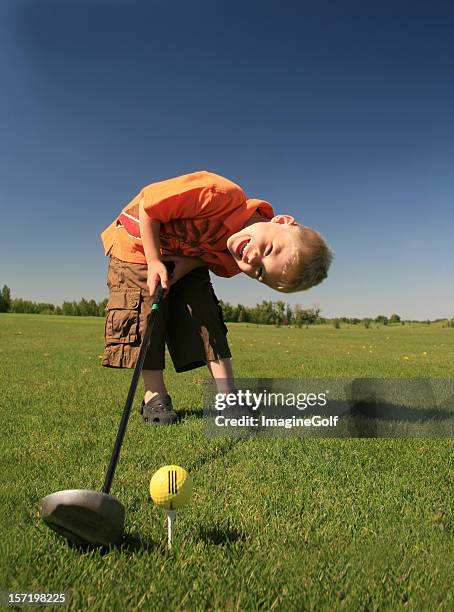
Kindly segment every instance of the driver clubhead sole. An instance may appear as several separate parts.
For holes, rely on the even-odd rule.
[[[50,528],[62,535],[73,544],[84,546],[106,546],[119,543],[122,538],[124,529],[125,509],[119,500],[112,496],[97,491],[87,490],[63,490],[51,494],[41,499],[41,518]]]

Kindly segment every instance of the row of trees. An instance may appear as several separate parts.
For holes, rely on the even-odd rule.
[[[380,325],[397,324],[404,324],[399,315],[394,313],[389,317],[382,315],[373,318],[366,318],[342,317],[334,319],[327,319],[320,316],[320,309],[316,307],[303,309],[299,304],[292,306],[282,301],[264,301],[251,307],[240,304],[232,305],[221,300],[220,302],[226,322],[249,322],[257,324],[279,325],[292,325],[299,327],[330,322],[339,328],[341,323],[350,324],[363,324],[367,329],[373,322]],[[18,298],[13,299],[9,288],[5,285],[0,293],[0,312],[64,315],[75,316],[97,316],[104,317],[106,313],[107,298],[99,303],[92,299],[88,301],[83,298],[78,302],[74,301],[64,301],[60,307],[49,303],[38,303]],[[447,326],[454,326],[454,320],[449,320]]]
[[[314,308],[303,309],[300,305],[291,306],[283,301],[264,301],[252,307],[245,306],[240,304],[234,306],[227,302],[219,301],[222,308],[225,322],[250,322],[258,324],[287,325],[295,325],[299,327],[326,322],[320,315],[320,309],[316,307]]]
[[[297,327],[316,324],[333,323],[336,328],[339,328],[341,323],[358,325],[363,324],[367,329],[374,323],[378,325],[400,324],[404,325],[405,323],[398,314],[394,313],[389,317],[382,315],[372,318],[340,317],[341,318],[327,319],[320,315],[320,309],[316,307],[312,308],[304,309],[299,305],[291,306],[281,301],[274,302],[270,301],[264,301],[253,307],[248,307],[240,304],[233,306],[220,300],[226,322],[249,322],[262,324],[285,325],[293,325]]]
[[[58,315],[81,316],[98,316],[103,317],[106,313],[107,298],[101,302],[97,303],[92,299],[88,301],[83,298],[80,302],[72,301],[73,302],[64,301],[61,307],[48,303],[38,303],[27,300],[19,299],[15,299],[11,300],[11,305],[8,312],[32,314],[47,314]]]
[[[227,302],[220,301],[226,322],[251,322],[259,324],[284,325],[293,324],[297,326],[310,325],[325,322],[320,316],[320,308],[303,309],[299,304],[292,307],[282,301],[265,301],[253,307],[249,307],[239,304],[234,306]],[[61,307],[48,303],[39,303],[21,299],[12,299],[10,290],[5,284],[0,295],[0,312],[7,312],[37,314],[46,314],[80,316],[105,316],[106,312],[107,299],[97,303],[94,299],[88,301],[84,298],[78,302],[64,301]]]
[[[50,303],[45,303],[35,302],[18,298],[12,298],[10,289],[5,284],[0,294],[0,312],[7,312],[33,314],[47,314],[77,316],[105,316],[106,312],[107,299],[97,303],[92,299],[88,301],[83,298],[78,302],[74,301],[64,301],[61,307]]]
[[[366,327],[373,323],[384,325],[393,324],[399,323],[404,324],[399,315],[394,313],[389,318],[384,315],[378,315],[375,319],[371,318],[365,318],[361,319],[357,318],[342,317],[334,319],[334,322],[343,323],[354,324],[358,324],[363,323]]]

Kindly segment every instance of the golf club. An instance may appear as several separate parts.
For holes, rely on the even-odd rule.
[[[122,538],[124,526],[125,508],[118,499],[109,494],[137,386],[156,319],[157,311],[163,297],[162,286],[158,284],[151,309],[147,319],[146,330],[144,334],[116,439],[113,451],[107,471],[102,491],[74,489],[55,492],[41,499],[41,518],[50,528],[66,537],[72,543],[84,546],[88,545],[97,546],[108,545],[118,543]]]

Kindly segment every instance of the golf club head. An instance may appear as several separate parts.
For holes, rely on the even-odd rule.
[[[61,490],[44,497],[41,501],[41,518],[50,528],[67,538],[71,543],[83,546],[106,546],[118,543],[123,535],[125,512],[124,506],[114,496],[91,490],[76,490]]]

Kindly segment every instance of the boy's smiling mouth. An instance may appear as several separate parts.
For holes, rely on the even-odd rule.
[[[248,244],[250,243],[251,239],[249,238],[250,239],[245,239],[241,240],[237,247],[235,251],[236,256],[240,259],[243,260],[243,258],[244,252]]]

